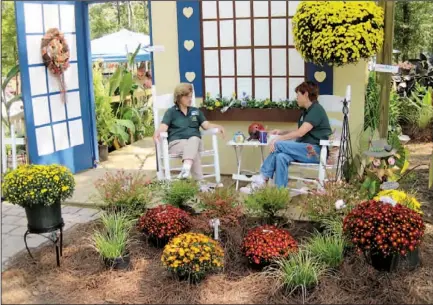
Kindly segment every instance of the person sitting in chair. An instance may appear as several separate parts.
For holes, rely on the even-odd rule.
[[[248,186],[240,189],[243,193],[249,193],[258,188],[265,186],[268,180],[275,177],[275,183],[277,187],[286,187],[288,183],[288,168],[291,162],[310,163],[319,163],[320,153],[320,140],[328,140],[332,133],[328,117],[324,109],[318,102],[319,88],[314,82],[306,81],[297,86],[295,90],[297,99],[297,105],[304,109],[298,122],[298,129],[294,131],[286,132],[279,130],[274,130],[269,133],[275,136],[269,143],[270,153],[261,167],[260,174],[252,177],[252,183]]]
[[[174,95],[174,101],[175,105],[171,108],[167,110],[163,117],[161,125],[154,133],[154,141],[159,141],[161,132],[168,132],[169,152],[171,154],[181,155],[183,164],[180,174],[178,176],[179,180],[189,178],[192,173],[194,179],[198,180],[202,180],[203,176],[202,172],[200,152],[203,148],[200,131],[201,126],[204,130],[217,128],[224,137],[224,129],[222,126],[210,123],[199,109],[191,106],[192,102],[192,96],[193,88],[191,84],[185,83],[181,83],[175,88]]]

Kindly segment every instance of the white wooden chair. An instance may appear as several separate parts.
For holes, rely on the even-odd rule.
[[[330,118],[331,129],[335,132],[330,140],[321,140],[320,143],[321,148],[320,157],[320,164],[292,162],[289,166],[293,166],[303,172],[308,172],[313,171],[318,173],[318,179],[305,178],[291,175],[289,170],[289,180],[296,180],[315,184],[319,189],[323,188],[324,184],[327,180],[327,173],[337,170],[338,152],[334,159],[328,158],[328,147],[331,152],[333,148],[339,149],[340,145],[341,133],[343,122],[343,101],[345,97],[348,102],[348,107],[350,107],[351,97],[351,88],[349,84],[346,90],[346,97],[331,95],[320,95],[318,101],[324,108],[328,115],[333,114],[341,119]],[[301,193],[305,193],[306,192],[298,188],[292,188],[293,191]],[[339,180],[341,177],[337,177]]]
[[[169,154],[168,145],[168,132],[161,133],[161,141],[156,145],[158,168],[157,176],[158,180],[172,180],[172,171],[180,171],[182,167],[172,167],[170,161],[183,158],[181,154]],[[221,184],[220,164],[219,159],[217,135],[219,131],[216,129],[205,130],[201,130],[202,140],[204,136],[211,136],[212,149],[208,150],[204,149],[201,153],[201,157],[213,158],[213,163],[207,163],[209,164],[202,163],[203,172],[204,174],[203,179],[214,178],[217,185]],[[157,96],[156,87],[152,86],[152,92],[153,110],[155,131],[159,128],[164,114],[166,110],[174,106],[174,98],[173,94],[168,94]],[[196,107],[195,93],[193,89],[192,106]],[[208,168],[213,168],[213,173],[206,173]]]

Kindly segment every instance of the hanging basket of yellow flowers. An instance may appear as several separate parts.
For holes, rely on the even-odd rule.
[[[314,63],[321,66],[326,65],[331,65],[340,66],[351,63],[356,63],[363,59],[367,59],[376,54],[383,44],[384,34],[384,14],[383,9],[374,2],[370,1],[302,1],[299,5],[296,13],[293,18],[293,31],[295,47],[301,54],[305,61]]]

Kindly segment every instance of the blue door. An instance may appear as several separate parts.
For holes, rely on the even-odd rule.
[[[87,19],[84,3],[78,1],[16,1],[16,16],[20,67],[29,157],[32,164],[61,164],[67,166],[73,173],[92,168],[98,157],[97,152],[95,117],[90,76],[90,66],[88,50],[88,30],[83,21]],[[70,49],[70,67],[64,72],[64,82],[66,86],[66,102],[62,101],[59,82],[43,64],[40,47],[42,37],[49,28],[56,28],[63,32]]]

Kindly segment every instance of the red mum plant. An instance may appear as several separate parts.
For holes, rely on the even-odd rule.
[[[147,210],[146,214],[140,217],[138,226],[140,230],[146,234],[151,238],[165,240],[167,241],[173,237],[186,232],[190,229],[191,223],[189,214],[178,208],[168,205],[163,205]]]
[[[258,265],[266,265],[279,258],[285,258],[292,252],[298,251],[297,243],[287,230],[277,228],[276,226],[268,225],[257,227],[249,231],[242,244],[242,253],[249,259],[251,263]]]
[[[378,201],[370,200],[360,204],[347,215],[344,220],[343,227],[344,232],[355,246],[359,253],[382,254],[384,257],[396,254],[405,255],[410,251],[414,251],[420,243],[425,230],[425,226],[420,214],[400,204],[394,205]]]

